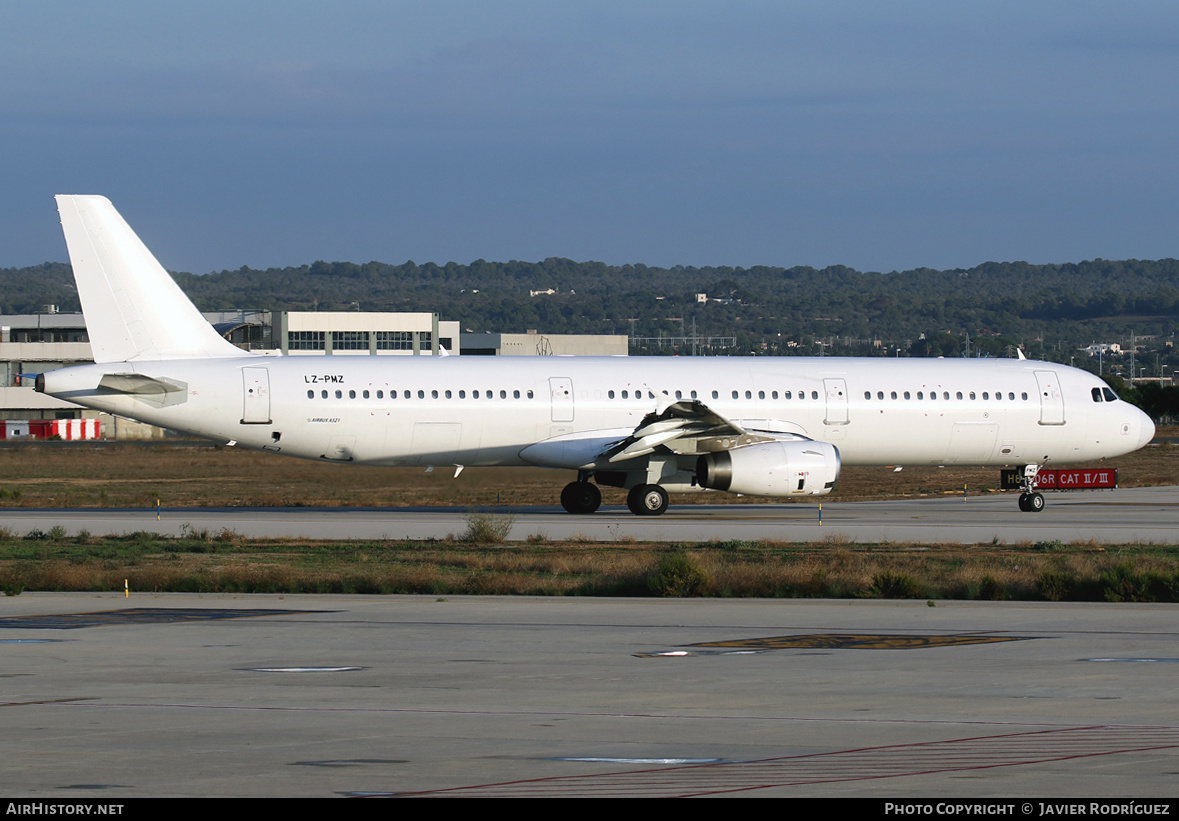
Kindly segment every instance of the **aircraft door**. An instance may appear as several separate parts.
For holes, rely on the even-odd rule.
[[[1052,371],[1035,371],[1040,398],[1040,425],[1065,425],[1064,400],[1057,374]]]
[[[849,422],[847,390],[845,380],[841,378],[827,378],[823,379],[826,397],[826,413],[825,424],[832,425],[847,425]]]
[[[574,418],[574,398],[572,380],[566,377],[554,377],[549,379],[552,400],[551,411],[551,422],[572,422]]]
[[[242,369],[244,394],[242,424],[271,424],[268,371],[266,368],[254,367],[246,367]]]

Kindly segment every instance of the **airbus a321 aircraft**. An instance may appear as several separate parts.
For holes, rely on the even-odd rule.
[[[600,485],[628,489],[628,508],[637,515],[662,515],[670,493],[718,490],[757,497],[821,496],[835,488],[842,465],[1025,465],[1020,509],[1038,512],[1045,503],[1034,481],[1038,465],[1087,461],[1124,454],[1146,445],[1155,432],[1151,420],[1090,373],[1060,365],[1019,359],[514,357],[412,356],[266,356],[244,352],[222,337],[210,326],[105,197],[62,194],[56,198],[96,364],[53,370],[36,376],[36,390],[83,406],[246,447],[315,460],[381,465],[540,466],[577,471],[559,497],[569,513],[590,514],[601,505]]]

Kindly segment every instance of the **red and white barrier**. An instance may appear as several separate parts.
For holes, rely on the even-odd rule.
[[[100,435],[100,419],[55,419],[53,420],[0,420],[0,439],[50,439],[56,436],[62,440],[89,440],[98,439]]]

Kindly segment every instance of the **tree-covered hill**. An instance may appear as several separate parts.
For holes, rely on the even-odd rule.
[[[475,262],[459,265],[321,262],[293,268],[241,269],[200,275],[177,273],[174,278],[203,310],[242,308],[311,310],[430,310],[460,321],[466,330],[516,332],[533,329],[551,333],[632,333],[644,337],[698,335],[738,337],[741,352],[814,353],[816,337],[853,350],[856,340],[880,340],[882,348],[927,355],[955,355],[978,348],[994,354],[1016,342],[1037,355],[1036,346],[1071,350],[1079,343],[1129,335],[1173,337],[1179,317],[1179,260],[1101,260],[1054,265],[990,262],[968,269],[866,273],[843,267],[675,267],[621,266],[554,258],[538,262]],[[74,311],[78,304],[68,264],[49,263],[24,269],[0,269],[0,312],[30,313],[49,303]],[[529,292],[550,289],[557,293],[531,296]],[[705,293],[710,301],[698,303],[696,294]]]

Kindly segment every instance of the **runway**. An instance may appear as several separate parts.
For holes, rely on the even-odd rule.
[[[1179,544],[1179,487],[1160,487],[1046,494],[1049,504],[1041,513],[1023,513],[1017,510],[1015,494],[871,502],[828,502],[820,503],[691,505],[672,506],[661,518],[636,517],[620,507],[605,507],[593,515],[573,516],[556,507],[495,508],[484,511],[511,526],[506,541],[579,538],[600,542],[651,541],[771,540],[784,542],[929,543],[1034,543],[1039,541]],[[12,508],[0,511],[0,525],[18,535],[59,526],[71,534],[83,530],[99,535],[149,531],[175,536],[202,530],[217,532],[227,529],[248,538],[366,539],[419,540],[459,536],[468,529],[471,510],[458,508],[262,508],[162,509],[125,510]]]
[[[26,594],[5,600],[0,627],[0,684],[5,725],[0,791],[28,798],[110,803],[139,796],[677,796],[1032,797],[1143,798],[1172,795],[1179,762],[1179,703],[1173,698],[1179,606],[1107,604],[770,600],[672,600],[393,596],[245,596]]]

